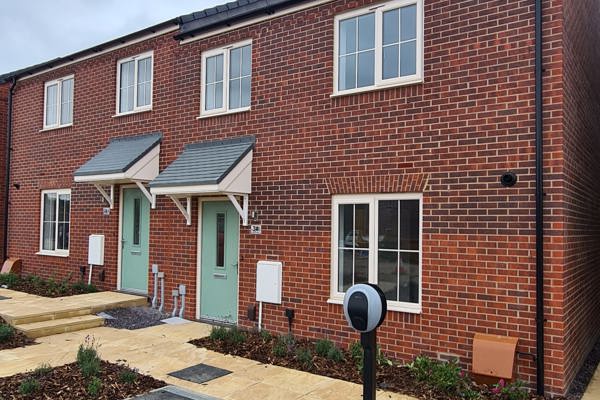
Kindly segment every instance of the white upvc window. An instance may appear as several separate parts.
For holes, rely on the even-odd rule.
[[[376,283],[385,293],[389,310],[417,313],[421,313],[421,301],[422,225],[422,194],[370,194],[368,195],[342,195],[334,196],[332,202],[332,254],[331,293],[329,303],[341,303],[345,292],[353,285],[359,283]]]
[[[153,76],[153,51],[149,52],[124,59],[118,61],[117,76],[117,115],[149,110],[152,108]]]
[[[38,254],[62,256],[69,256],[70,228],[70,207],[71,189],[60,189],[58,190],[46,190],[42,191],[41,202],[40,242],[40,251]]]
[[[74,83],[74,76],[70,75],[53,81],[46,82],[44,86],[44,118],[43,129],[50,129],[68,126],[72,125],[73,121],[73,105]]]
[[[202,76],[201,117],[249,110],[251,105],[252,49],[252,42],[248,40],[221,48],[203,52],[202,57]]]
[[[342,14],[335,17],[334,80],[334,95],[342,95],[388,87],[423,82],[423,0],[397,0],[386,3]]]

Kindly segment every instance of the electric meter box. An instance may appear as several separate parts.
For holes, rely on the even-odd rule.
[[[89,235],[88,260],[88,265],[103,266],[104,264],[104,235]]]
[[[266,261],[260,261],[257,263],[256,284],[256,301],[277,304],[281,304],[282,290],[282,262]]]

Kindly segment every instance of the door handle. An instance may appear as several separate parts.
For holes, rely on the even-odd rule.
[[[234,263],[233,262],[232,267],[234,267],[237,271],[238,265],[237,261],[236,263]]]

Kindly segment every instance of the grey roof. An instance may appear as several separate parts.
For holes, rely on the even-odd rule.
[[[76,176],[83,176],[119,173],[125,172],[157,145],[161,142],[163,134],[158,132],[134,136],[119,137],[111,139],[106,147],[83,165],[73,174]]]
[[[150,187],[166,187],[199,185],[216,184],[220,183],[235,166],[255,147],[255,136],[245,136],[239,138],[207,142],[203,142],[186,145],[180,156],[173,162],[150,183]]]
[[[180,31],[176,38],[181,39],[194,36],[197,32],[217,26],[226,26],[235,21],[246,19],[259,15],[271,14],[277,10],[290,5],[305,2],[302,0],[238,0],[190,14],[179,17],[180,27]]]

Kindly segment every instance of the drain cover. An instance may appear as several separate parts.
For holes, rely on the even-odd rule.
[[[182,370],[170,373],[168,375],[181,379],[189,381],[196,383],[204,383],[217,378],[227,375],[231,373],[231,371],[226,370],[208,365],[204,364],[199,364],[194,366],[183,369]]]
[[[200,394],[192,393],[175,386],[169,386],[162,388],[140,396],[134,398],[134,400],[218,400],[216,398]]]
[[[5,300],[10,299],[10,297],[0,296],[0,300]]]

